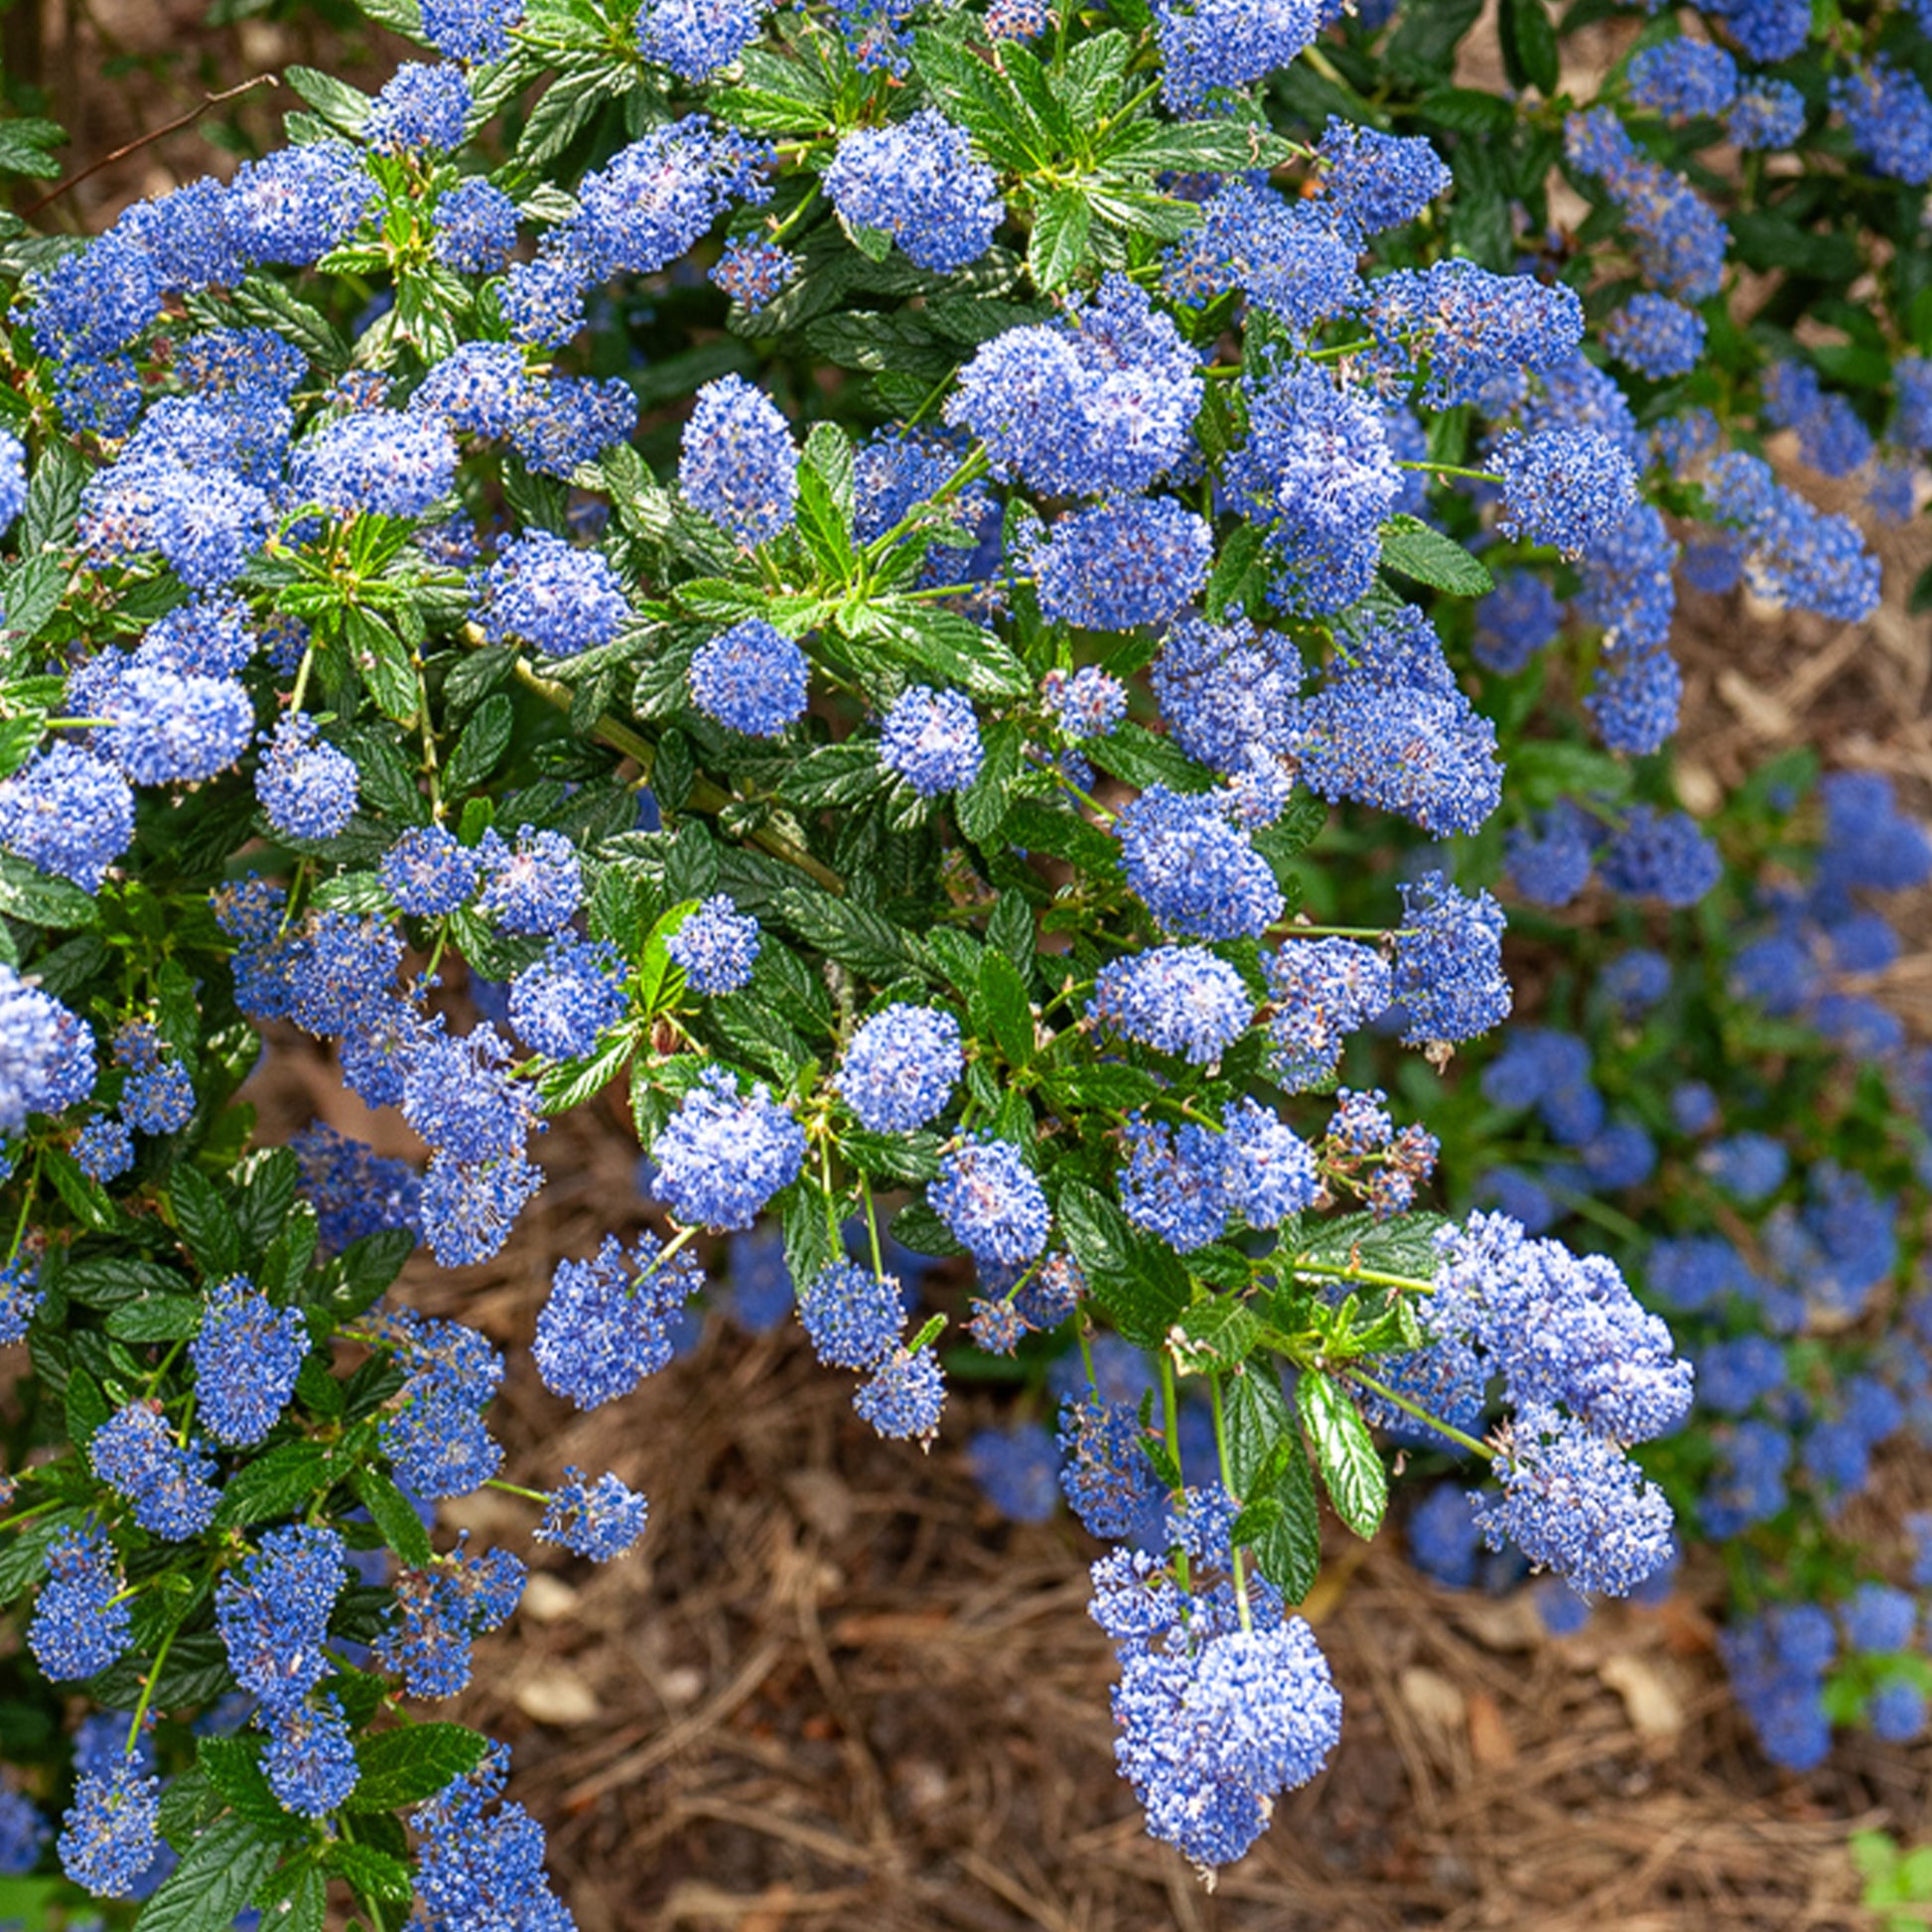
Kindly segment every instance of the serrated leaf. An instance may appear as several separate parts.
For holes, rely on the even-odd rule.
[[[1420,583],[1455,595],[1469,597],[1485,595],[1495,587],[1487,568],[1454,540],[1412,516],[1398,513],[1380,525],[1382,564]]]
[[[91,927],[98,922],[98,908],[93,897],[69,881],[41,873],[26,861],[8,853],[0,853],[0,912],[29,924],[63,930]]]
[[[1111,1114],[1123,1114],[1152,1103],[1164,1090],[1161,1083],[1149,1071],[1123,1063],[1103,1062],[1054,1074],[1048,1082],[1048,1095],[1062,1112],[1073,1113],[1095,1110]]]
[[[200,1270],[211,1281],[222,1281],[235,1273],[239,1257],[239,1231],[235,1219],[213,1182],[198,1170],[184,1165],[174,1171],[167,1192],[176,1227]]]
[[[1169,739],[1129,721],[1108,736],[1087,741],[1082,748],[1095,766],[1142,789],[1158,783],[1177,791],[1192,792],[1208,789],[1215,780],[1215,774],[1197,763]]]
[[[977,996],[989,1030],[1009,1063],[1016,1069],[1029,1065],[1034,1057],[1035,1027],[1027,985],[1014,965],[1002,952],[988,951],[981,961]]]
[[[480,1733],[455,1724],[432,1722],[366,1736],[357,1743],[358,1778],[351,1808],[357,1811],[387,1811],[428,1800],[477,1768],[487,1750],[489,1740]]]
[[[324,1863],[329,1870],[341,1876],[363,1897],[395,1904],[408,1905],[415,1892],[409,1865],[403,1859],[373,1846],[338,1840],[325,1847]]]
[[[199,1334],[206,1307],[199,1299],[182,1296],[165,1296],[137,1299],[111,1311],[104,1326],[114,1338],[135,1343],[187,1339]]]
[[[1446,1216],[1432,1212],[1417,1212],[1382,1220],[1367,1212],[1322,1219],[1296,1252],[1297,1266],[1356,1269],[1426,1286],[1434,1280],[1439,1258],[1436,1242],[1438,1231],[1450,1224]]]
[[[184,1851],[181,1863],[144,1905],[135,1922],[136,1932],[228,1932],[238,1914],[249,1906],[254,1894],[279,1858],[279,1844],[249,1820],[231,1816],[218,1819],[197,1835]]]
[[[1055,1206],[1067,1244],[1087,1274],[1094,1297],[1109,1311],[1122,1335],[1140,1347],[1158,1347],[1189,1300],[1188,1278],[1172,1252],[1135,1231],[1117,1206],[1084,1182],[1070,1182],[1060,1187]]]
[[[849,614],[844,620],[848,635],[876,644],[947,686],[962,687],[975,696],[989,699],[1018,697],[1031,692],[1033,681],[1026,667],[1003,638],[970,619],[901,599],[876,599]]]
[[[284,1835],[300,1835],[304,1827],[280,1806],[260,1766],[262,1739],[254,1735],[205,1736],[197,1744],[197,1760],[209,1783],[238,1817]]]
[[[1298,1406],[1329,1498],[1341,1520],[1363,1540],[1372,1540],[1385,1513],[1388,1495],[1387,1471],[1374,1445],[1369,1428],[1353,1402],[1331,1377],[1311,1368],[1303,1373],[1298,1384]]]
[[[21,116],[0,120],[0,173],[54,179],[62,173],[61,165],[46,150],[65,145],[69,137],[59,123],[44,118]]]
[[[366,94],[330,74],[301,65],[291,65],[283,70],[283,80],[336,132],[354,140],[362,134],[372,102]]]
[[[327,1880],[319,1865],[303,1864],[272,1873],[256,1897],[263,1924],[274,1928],[274,1932],[327,1932]]]
[[[496,691],[483,699],[465,727],[448,760],[443,780],[448,792],[456,796],[480,786],[493,771],[509,745],[514,727],[514,707],[508,695]]]
[[[1076,189],[1061,188],[1047,195],[1035,207],[1028,257],[1029,271],[1035,287],[1045,294],[1070,285],[1086,266],[1090,253],[1092,207],[1085,195]]]
[[[413,1504],[390,1478],[374,1468],[363,1466],[354,1471],[350,1485],[383,1536],[385,1542],[407,1568],[424,1570],[434,1561],[434,1551],[427,1531]]]
[[[416,671],[409,649],[389,623],[361,606],[348,606],[343,613],[345,639],[349,658],[375,707],[395,724],[409,724],[416,715],[419,699]]]
[[[9,1531],[0,1538],[0,1605],[4,1605],[39,1581],[44,1573],[46,1550],[60,1532],[82,1521],[87,1513],[78,1507],[59,1510]]]
[[[1185,1309],[1168,1337],[1168,1346],[1177,1368],[1184,1374],[1199,1374],[1236,1368],[1252,1353],[1260,1341],[1261,1323],[1244,1303],[1231,1296],[1218,1296]]]
[[[218,1528],[239,1528],[304,1511],[314,1496],[333,1485],[341,1469],[337,1453],[319,1444],[304,1441],[281,1444],[239,1468],[225,1486],[213,1520]]]

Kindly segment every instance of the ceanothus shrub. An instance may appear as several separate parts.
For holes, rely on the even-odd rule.
[[[1701,526],[1699,571],[1839,618],[1869,609],[1876,572],[1851,525],[1813,510],[1752,447],[1780,422],[1833,474],[1927,446],[1917,361],[1837,307],[1857,355],[1782,356],[1775,304],[1742,332],[1725,312],[1725,224],[1674,163],[1709,132],[1728,68],[1670,36],[1715,31],[1742,59],[1729,138],[1921,182],[1924,43],[1905,19],[1838,20],[1815,51],[1774,6],[1648,22],[1659,56],[1592,105],[1565,100],[1544,0],[1503,7],[1513,101],[1442,85],[1474,3],[1234,6],[694,8],[383,0],[373,15],[426,48],[374,97],[303,69],[285,148],[133,207],[92,240],[9,235],[0,695],[0,1118],[10,1177],[0,1344],[23,1344],[0,1569],[48,1694],[93,1706],[72,1750],[22,1768],[59,1828],[16,1793],[9,1856],[175,1927],[321,1922],[346,1896],[371,1927],[565,1926],[500,1746],[398,1708],[462,1688],[476,1638],[514,1616],[523,1561],[438,1532],[435,1504],[503,1480],[486,1414],[506,1365],[488,1340],[390,1292],[411,1252],[456,1269],[496,1256],[541,1185],[544,1122],[621,1087],[654,1178],[656,1224],[558,1261],[533,1353],[545,1384],[583,1407],[619,1400],[670,1357],[715,1240],[775,1232],[807,1334],[882,1436],[930,1442],[946,1408],[937,1315],[915,1328],[887,1256],[965,1258],[975,1346],[1000,1356],[1034,1333],[1078,1343],[1057,1423],[1064,1492],[1101,1537],[1093,1613],[1120,1650],[1120,1761],[1156,1833],[1204,1868],[1236,1859],[1336,1747],[1341,1705],[1299,1603],[1317,1569],[1320,1492],[1358,1536],[1380,1527],[1390,1480],[1376,1431],[1419,1426],[1487,1463],[1477,1526],[1588,1590],[1628,1591],[1669,1558],[1672,1511],[1626,1450],[1682,1420],[1691,1376],[1614,1269],[1500,1217],[1419,1212],[1439,1139],[1335,1078],[1350,1035],[1378,1023],[1432,1064],[1508,1019],[1501,911],[1455,844],[1491,823],[1535,706],[1493,666],[1534,657],[1571,600],[1593,657],[1585,715],[1619,758],[1667,740],[1681,689],[1667,646],[1678,528]],[[237,1093],[273,1024],[327,1044],[353,1094],[415,1132],[420,1166],[320,1129],[263,1146]],[[1887,253],[1918,206],[1902,185],[1881,201],[1736,209],[1742,244],[1793,265],[1787,321]],[[567,1467],[531,1502],[535,1537],[600,1563],[636,1543],[646,1506],[614,1478]],[[1333,931],[1300,915],[1331,808],[1350,812],[1362,921]],[[1576,250],[1545,244],[1554,169],[1598,205]],[[1099,1358],[1103,1341],[1154,1355],[1157,1398],[1125,1401]],[[1803,219],[1850,221],[1859,241],[1812,256]],[[1409,827],[1444,841],[1420,869],[1388,867]]]

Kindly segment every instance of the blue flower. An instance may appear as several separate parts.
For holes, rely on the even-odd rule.
[[[515,641],[530,644],[549,656],[570,655],[599,648],[614,641],[630,616],[621,579],[602,555],[573,545],[549,532],[535,529],[505,543],[495,562],[471,580],[476,619],[489,642]]]
[[[808,1283],[798,1298],[797,1312],[820,1362],[862,1371],[874,1368],[897,1349],[908,1314],[897,1279],[849,1262],[830,1264]]]
[[[805,1158],[805,1135],[785,1108],[771,1100],[767,1087],[759,1082],[748,1097],[740,1095],[734,1074],[711,1065],[658,1134],[650,1151],[658,1169],[657,1193],[682,1223],[724,1230],[749,1228],[770,1198],[796,1178]]]
[[[976,717],[970,699],[960,692],[915,685],[899,694],[881,726],[880,755],[882,763],[904,779],[920,795],[930,797],[968,787],[977,775],[983,756]]]
[[[1044,1253],[1051,1216],[1044,1193],[1019,1149],[1009,1142],[985,1137],[968,1141],[941,1159],[939,1175],[928,1185],[928,1201],[956,1239],[981,1262],[1022,1264]]]
[[[224,1444],[242,1446],[258,1443],[271,1431],[292,1394],[309,1344],[308,1326],[299,1308],[277,1308],[244,1278],[236,1276],[212,1289],[201,1330],[190,1344],[202,1417],[214,1437]]]
[[[695,408],[683,431],[678,476],[685,496],[695,507],[714,518],[747,547],[762,543],[791,525],[795,514],[798,458],[787,423],[767,395],[742,377],[731,373],[699,388]]]
[[[805,714],[810,666],[798,645],[760,618],[744,620],[702,645],[693,657],[688,671],[692,699],[697,708],[724,725],[753,737],[777,738]]]
[[[833,1085],[864,1126],[875,1133],[906,1133],[924,1126],[941,1112],[964,1067],[959,1023],[949,1013],[900,1003],[887,1007],[863,1023],[846,1045]]]
[[[647,1511],[646,1498],[628,1489],[611,1472],[588,1484],[581,1469],[567,1465],[563,1482],[546,1500],[545,1515],[533,1534],[540,1541],[555,1544],[591,1561],[606,1562],[628,1551],[643,1534]]]
[[[664,944],[670,961],[684,972],[688,986],[700,994],[717,995],[738,991],[751,982],[760,945],[759,924],[755,917],[739,913],[729,896],[715,895],[698,905]]]
[[[1005,210],[992,168],[973,158],[967,134],[933,108],[925,106],[900,123],[846,132],[823,179],[824,188],[842,218],[852,225],[887,232],[914,265],[944,273],[966,267],[986,252]]]

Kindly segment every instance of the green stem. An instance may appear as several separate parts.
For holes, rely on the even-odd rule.
[[[1498,473],[1428,461],[1416,461],[1397,459],[1397,467],[1441,476],[1476,480],[1501,484],[1505,479]]]
[[[1231,1497],[1235,1495],[1231,1477],[1227,1445],[1221,1376],[1214,1375],[1209,1378],[1212,1415],[1218,1461],[1223,1486]],[[1252,1618],[1246,1584],[1244,1562],[1240,1547],[1231,1541],[1230,1548],[1232,1578],[1239,1619],[1244,1632],[1252,1632]]]
[[[291,691],[289,705],[290,713],[298,713],[302,710],[312,670],[314,655],[313,645],[305,647]]]
[[[1163,1347],[1158,1356],[1161,1385],[1164,1437],[1177,1470],[1180,1466],[1180,1448],[1178,1430],[1178,1401],[1173,1362],[1168,1350]],[[1180,1587],[1185,1591],[1189,1586],[1189,1568],[1186,1554],[1183,1548],[1175,1554],[1175,1574]],[[1090,1359],[1088,1369],[1090,1384],[1093,1380]],[[1085,1348],[1084,1332],[1081,1345]]]
[[[134,1751],[168,1653],[181,1626],[178,1622],[168,1632],[159,1645],[153,1664],[144,1682],[141,1694],[130,1725],[124,1755],[131,1756]]]
[[[1297,1257],[1290,1265],[1296,1275],[1392,1289],[1401,1292],[1419,1294],[1434,1294],[1434,1283],[1352,1266],[1343,1266],[1307,1261]]]
[[[1353,1365],[1343,1365],[1343,1372],[1352,1380],[1435,1431],[1488,1460],[1494,1460],[1495,1451],[1490,1446],[1442,1421],[1405,1396]]]
[[[836,1207],[836,1197],[831,1169],[831,1142],[829,1132],[821,1143],[821,1180],[829,1240],[835,1257],[840,1251],[842,1245]]]
[[[8,1252],[8,1265],[17,1259],[28,1229],[30,1216],[37,1197],[37,1189],[41,1174],[44,1150],[37,1149],[34,1164],[27,1181],[21,1210]]]
[[[867,1221],[871,1254],[876,1278],[885,1278],[882,1249],[874,1201],[870,1186],[869,1177],[862,1173],[859,1178]]]
[[[485,1486],[536,1503],[547,1505],[552,1499],[546,1494],[498,1477],[485,1478]]]

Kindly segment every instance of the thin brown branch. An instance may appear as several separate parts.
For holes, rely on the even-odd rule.
[[[194,123],[211,107],[261,87],[280,85],[280,76],[273,73],[260,73],[230,88],[205,96],[200,104],[185,114],[143,134],[91,163],[88,167],[66,179],[22,211],[22,219],[29,219],[96,173],[144,147]]]

